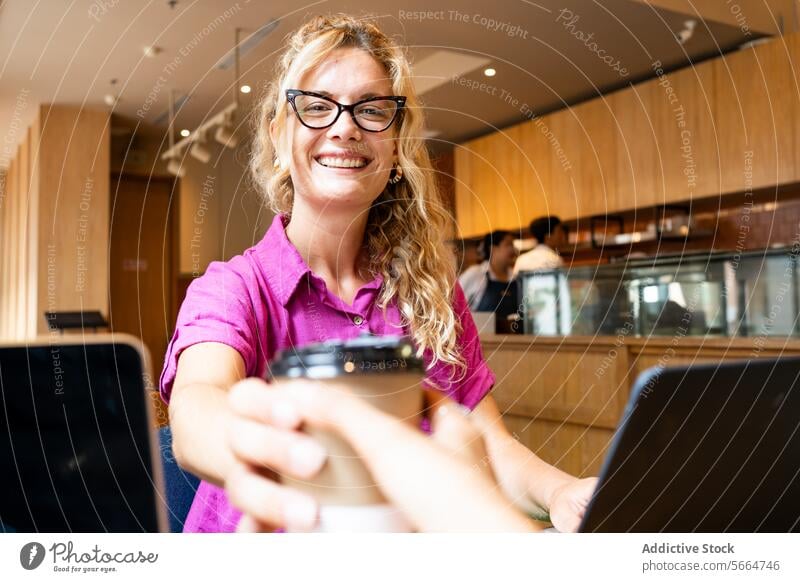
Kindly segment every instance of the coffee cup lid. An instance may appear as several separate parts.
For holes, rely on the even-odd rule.
[[[364,373],[371,374],[394,373],[424,373],[424,361],[415,355],[414,347],[407,337],[399,336],[376,336],[365,334],[352,340],[334,340],[310,344],[280,351],[270,365],[270,373],[273,378],[329,378],[346,375]]]

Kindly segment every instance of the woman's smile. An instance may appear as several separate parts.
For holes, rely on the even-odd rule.
[[[324,153],[314,157],[315,162],[324,167],[329,169],[344,170],[363,170],[373,161],[368,157],[346,153]]]

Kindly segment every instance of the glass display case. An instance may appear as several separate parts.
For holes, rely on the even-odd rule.
[[[614,264],[567,268],[551,271],[523,272],[518,276],[525,333],[543,335],[625,335],[758,336],[800,336],[800,297],[797,268],[798,248],[741,253],[719,253],[633,260]]]

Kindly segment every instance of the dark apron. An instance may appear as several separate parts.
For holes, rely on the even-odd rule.
[[[485,291],[477,308],[476,311],[481,312],[495,312],[497,321],[503,321],[507,320],[507,316],[516,313],[518,309],[517,289],[517,285],[516,281],[506,282],[495,281],[491,280],[487,271],[486,277],[487,279]]]

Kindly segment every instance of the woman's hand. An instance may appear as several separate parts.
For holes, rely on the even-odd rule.
[[[309,531],[315,527],[318,509],[315,501],[312,497],[277,483],[276,472],[303,480],[312,477],[323,467],[326,456],[324,449],[311,438],[298,430],[302,420],[296,408],[289,400],[276,400],[273,396],[275,388],[260,379],[251,378],[240,381],[231,387],[228,397],[227,441],[235,459],[225,477],[224,486],[230,502],[265,529],[285,528],[294,531]]]
[[[232,409],[241,410],[249,403],[251,415],[256,401],[271,419],[280,409],[284,427],[297,428],[303,423],[334,431],[350,442],[367,466],[388,499],[421,531],[531,531],[539,527],[513,508],[512,504],[504,498],[493,478],[480,434],[456,404],[449,403],[438,407],[433,422],[433,437],[428,436],[346,392],[311,382],[293,382],[291,386],[267,386],[243,383],[231,392]],[[268,502],[266,493],[246,499],[251,490],[234,481],[237,492],[231,500],[245,512],[238,531],[262,531],[275,524],[274,517],[258,505]]]
[[[573,480],[554,492],[550,505],[550,519],[554,527],[561,532],[576,532],[583,518],[589,502],[596,487],[598,479],[595,477]]]

